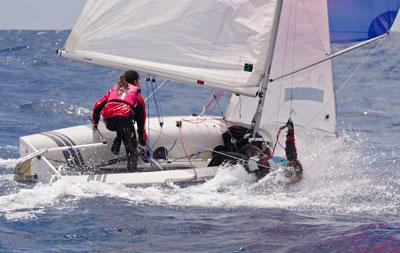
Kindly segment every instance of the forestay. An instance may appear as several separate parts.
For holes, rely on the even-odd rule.
[[[119,0],[112,1],[100,0],[88,0],[62,51],[62,55],[71,58],[123,69],[133,68],[140,71],[191,84],[208,86],[248,95],[254,96],[261,81],[264,70],[270,38],[271,29],[275,13],[276,0]]]
[[[394,1],[353,1],[347,0],[325,1],[303,0],[285,0],[284,2],[272,68],[271,79],[275,79],[331,56],[331,42],[351,42],[367,40],[385,33],[389,30],[398,11],[398,0]],[[336,117],[335,98],[333,86],[332,64],[330,60],[297,73],[269,83],[260,128],[271,131],[282,125],[291,117],[296,124],[310,130],[321,132],[326,135],[334,135],[336,130]],[[226,112],[227,120],[234,123],[249,124],[254,116],[253,112],[257,106],[258,99],[252,98],[233,96]]]

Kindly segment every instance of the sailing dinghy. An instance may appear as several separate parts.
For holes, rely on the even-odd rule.
[[[126,173],[124,157],[114,157],[110,151],[110,144],[115,136],[101,124],[96,132],[88,124],[20,137],[20,160],[15,169],[15,181],[49,183],[60,179],[75,182],[93,181],[134,185],[198,182],[214,177],[218,170],[216,166],[207,167],[215,148],[224,144],[222,135],[230,126],[237,125],[249,128],[254,139],[260,134],[265,141],[274,144],[276,133],[288,118],[292,119],[297,130],[329,136],[336,136],[336,109],[331,60],[335,57],[386,37],[396,17],[400,5],[398,0],[318,0],[172,0],[168,1],[156,0],[88,0],[59,55],[63,57],[123,70],[132,69],[145,73],[148,80],[156,78],[180,82],[185,84],[218,89],[232,93],[232,97],[223,117],[201,116],[178,116],[165,118],[163,125],[158,124],[157,118],[151,118],[147,121],[153,158],[139,163],[140,172]],[[331,52],[331,43],[352,43],[349,47],[336,52]],[[301,177],[286,173],[289,182],[296,182]],[[283,159],[271,159],[279,165],[285,163]]]

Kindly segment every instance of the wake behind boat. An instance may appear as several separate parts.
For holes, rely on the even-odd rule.
[[[80,126],[27,136],[20,138],[21,161],[17,164],[15,171],[17,181],[28,181],[51,182],[60,179],[75,181],[95,181],[136,185],[176,182],[203,181],[213,177],[218,170],[218,166],[209,166],[216,153],[239,161],[244,159],[218,147],[227,148],[227,143],[222,136],[233,126],[238,125],[250,129],[246,140],[261,141],[271,149],[279,142],[274,137],[288,120],[295,122],[295,128],[306,132],[310,131],[327,136],[336,136],[336,111],[331,59],[386,37],[396,17],[400,5],[398,0],[376,1],[368,6],[361,1],[333,1],[292,0],[244,1],[209,0],[201,1],[187,0],[159,1],[120,0],[111,2],[88,0],[63,49],[58,52],[63,57],[125,70],[135,69],[147,75],[148,85],[155,84],[149,80],[163,79],[176,81],[191,85],[210,87],[232,93],[231,100],[222,118],[206,116],[167,117],[161,126],[154,117],[148,121],[150,157],[139,163],[137,172],[127,173],[123,171],[126,166],[122,156],[113,157],[109,146],[114,135],[103,127],[94,132],[89,126]],[[301,178],[301,172],[291,170],[293,162],[290,157],[276,158],[273,152],[268,158],[268,167],[285,166],[285,174],[293,183]],[[358,43],[337,52],[331,52],[331,43],[354,43]],[[251,173],[255,170],[262,169],[263,165],[250,166],[253,160],[248,158],[246,169]],[[148,98],[156,97],[160,93],[160,84]]]

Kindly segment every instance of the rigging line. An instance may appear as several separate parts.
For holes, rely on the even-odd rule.
[[[154,142],[151,146],[151,149],[154,149],[156,145],[159,141],[163,130],[164,120],[163,115],[161,111],[161,106],[159,102],[159,94],[160,93],[156,92],[156,86],[154,80],[156,79],[152,79],[152,85],[153,90],[152,94],[156,94],[154,96],[155,104],[157,112],[158,120],[160,128],[161,128],[156,140]]]
[[[378,42],[375,47],[371,50],[370,50],[368,54],[360,63],[348,77],[334,93],[334,95],[335,95],[339,94],[348,83],[359,71],[364,64],[368,61],[372,54],[372,53],[376,51],[379,46],[383,43],[384,39],[383,39],[379,41]],[[321,114],[321,113],[327,106],[327,104],[321,108],[316,114],[309,122],[309,124],[313,123],[317,116]]]
[[[213,103],[214,99],[214,96],[205,107],[203,107],[201,112],[200,113],[201,117],[202,116],[205,114],[209,111],[209,106],[210,108]]]
[[[167,80],[165,80],[150,94],[146,94],[148,95],[145,99],[144,101],[147,102],[148,99],[149,101],[149,98],[155,94],[166,82],[167,84]]]
[[[167,150],[169,154],[172,150],[173,150],[176,145],[178,138],[175,138],[173,145],[171,146],[169,150]],[[160,131],[160,136],[162,134]]]
[[[348,53],[352,51],[367,45],[383,39],[389,35],[389,31],[385,33],[376,37],[362,42],[349,47],[337,52],[327,55],[323,58],[313,63],[300,68],[290,73],[288,73],[274,79],[270,79],[270,83],[298,73],[305,70],[313,67],[340,56]]]
[[[297,35],[296,37],[297,27],[297,16],[298,12],[297,3],[296,1],[295,11],[294,26],[294,39],[292,53],[292,66],[291,71],[293,71],[295,66],[295,62],[296,46],[296,41]],[[293,108],[293,97],[294,79],[294,75],[292,75],[291,78],[291,88],[290,101],[290,105],[289,118],[293,117],[292,116]],[[303,4],[304,6],[304,3]]]
[[[201,116],[206,115],[208,115],[212,113],[215,108],[216,104],[216,101],[220,99],[223,94],[223,90],[221,95],[221,91],[217,90],[214,90],[212,97],[212,98],[206,106],[205,106],[200,114]]]
[[[150,100],[148,100],[147,103],[147,119],[148,121],[147,126],[148,130],[147,128],[148,135],[146,144],[149,154],[148,154],[151,159],[152,157],[152,153],[150,139],[150,119],[149,121],[150,115]],[[149,90],[150,78],[149,75],[146,79],[146,89],[147,95],[149,98]],[[146,100],[145,101],[146,103]]]
[[[220,110],[221,116],[223,116],[224,112],[222,111],[224,111],[219,102],[223,95],[223,92],[219,92],[215,97],[215,103],[219,110]],[[214,105],[213,110],[215,107]]]
[[[160,125],[162,124],[163,126],[164,122],[164,116],[163,114],[160,99],[161,101],[160,97],[160,93],[158,91],[155,96],[155,97],[157,100],[158,107],[160,115],[160,119],[161,119]]]
[[[287,52],[288,50],[289,45],[288,41],[289,41],[290,30],[290,26],[292,18],[293,0],[292,0],[290,4],[289,17],[289,19],[287,23],[286,32],[286,38],[284,50],[283,55],[284,55],[283,59],[283,63],[282,74],[280,75],[283,75],[285,71],[286,67]],[[280,108],[282,107],[284,103],[279,107],[277,107],[276,114],[275,123],[276,121],[275,128],[278,128],[278,121]],[[284,80],[281,80],[281,85],[279,91],[279,98],[283,97],[282,96],[282,92]],[[296,36],[295,33],[294,36]]]
[[[153,93],[155,94],[154,96],[154,100],[157,113],[158,120],[161,127],[163,126],[164,122],[163,123],[163,118],[161,112],[161,108],[158,98],[158,93]],[[153,92],[154,92],[156,88],[154,87],[156,87],[155,83],[156,81],[153,77],[152,81],[152,85],[151,85]]]
[[[186,140],[186,142],[194,146],[210,152],[222,155],[228,157],[238,160],[242,161],[246,161],[246,160],[235,157],[218,151],[213,150],[208,147],[203,146],[193,142],[189,141]],[[168,152],[169,152],[174,148],[177,143],[178,138],[176,138],[173,145]],[[175,137],[173,136],[168,134],[162,133],[160,133],[161,135],[171,137]],[[196,153],[189,156],[185,153],[186,157],[189,157],[197,154],[202,151],[198,151],[200,152],[196,152]],[[197,177],[197,172],[194,167],[192,163],[191,165],[192,165]],[[259,166],[261,167],[268,168],[267,166],[264,166],[260,164]],[[227,124],[226,120],[223,121]],[[181,141],[182,142],[183,142],[182,138]],[[189,158],[189,162],[190,160],[190,158]],[[184,145],[183,146],[184,148]]]
[[[209,147],[205,147],[203,146],[190,141],[185,141],[188,143],[196,147],[201,148],[205,150],[210,150],[210,148]],[[177,139],[176,136],[170,135],[171,134],[162,133],[163,136],[172,137],[172,138],[176,138],[173,145],[169,151],[173,150],[171,149],[174,148],[177,142],[178,137]]]
[[[208,119],[203,119],[194,121],[182,119],[182,122],[186,122],[194,125],[200,124],[205,122]],[[216,128],[216,126],[222,127],[226,127],[228,128],[227,124],[220,123],[216,123],[212,126],[215,128]],[[219,129],[220,128],[216,129],[222,133],[223,133],[227,130]],[[220,119],[224,121],[226,122],[225,118]]]
[[[202,154],[209,152],[208,150],[204,151],[200,151],[195,153],[189,154],[191,155],[181,157],[177,158],[176,158],[170,161],[175,162],[183,159],[187,159],[188,157],[192,158],[194,156],[200,156]]]
[[[249,161],[250,160],[256,161],[251,157],[247,160],[233,156],[225,153],[213,150],[208,150],[211,152],[227,157],[240,161],[241,161],[245,163]],[[257,164],[257,166],[265,168],[270,168],[270,167],[265,165],[259,164]]]
[[[152,146],[151,145],[151,149],[154,149],[156,145],[159,141],[163,130],[163,127],[161,127],[160,131],[157,138],[154,142]]]
[[[190,159],[190,158],[187,153],[183,140],[182,127],[178,127],[179,129],[179,135],[183,150],[188,160],[190,165],[192,168],[194,172],[194,180],[198,179],[197,178],[197,172]]]
[[[335,96],[336,95],[341,92],[344,87],[354,76],[360,69],[362,65],[364,65],[369,59],[374,51],[381,45],[384,40],[380,40],[375,47],[371,50],[370,51],[363,61],[361,62],[349,76],[335,92]]]

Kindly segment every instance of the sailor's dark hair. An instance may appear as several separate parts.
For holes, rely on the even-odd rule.
[[[128,84],[135,84],[135,81],[139,80],[139,75],[136,71],[132,70],[129,70],[125,72],[124,73],[121,77],[120,75],[119,88],[126,89],[128,88]]]
[[[130,84],[134,84],[135,82],[136,81],[140,79],[139,75],[136,71],[132,70],[130,70],[126,71],[123,75],[124,79]]]

